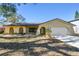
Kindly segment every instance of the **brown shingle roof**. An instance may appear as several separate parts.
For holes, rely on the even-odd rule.
[[[40,24],[30,23],[12,23],[14,24],[3,25],[6,26],[38,26]]]

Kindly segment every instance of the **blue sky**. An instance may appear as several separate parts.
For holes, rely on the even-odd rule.
[[[43,3],[39,4],[39,3],[35,5],[33,4],[29,4],[25,5],[17,6],[17,9],[18,13],[22,15],[26,20],[26,22],[37,23],[39,23],[47,21],[55,18],[59,18],[64,20],[67,21],[73,20],[75,15],[75,11],[78,10],[79,12],[79,4],[75,3],[77,4],[69,3],[71,4],[65,3],[61,4],[63,3]]]

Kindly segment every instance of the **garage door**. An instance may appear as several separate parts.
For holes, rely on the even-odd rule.
[[[67,35],[71,33],[65,28],[63,27],[60,28],[51,28],[52,32],[52,35],[58,36],[63,35]]]

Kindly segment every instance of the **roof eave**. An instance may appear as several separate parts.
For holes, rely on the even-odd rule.
[[[64,20],[57,18],[51,20],[41,23],[40,24],[40,25],[51,21],[56,20],[61,20],[65,22],[67,21],[64,21]],[[69,24],[73,26],[77,26],[69,22],[67,22]]]

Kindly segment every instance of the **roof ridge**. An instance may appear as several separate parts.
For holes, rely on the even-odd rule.
[[[46,23],[52,21],[56,20],[60,20],[68,23],[72,25],[75,25],[71,23],[59,18],[54,18],[54,19],[41,23],[40,24]]]

